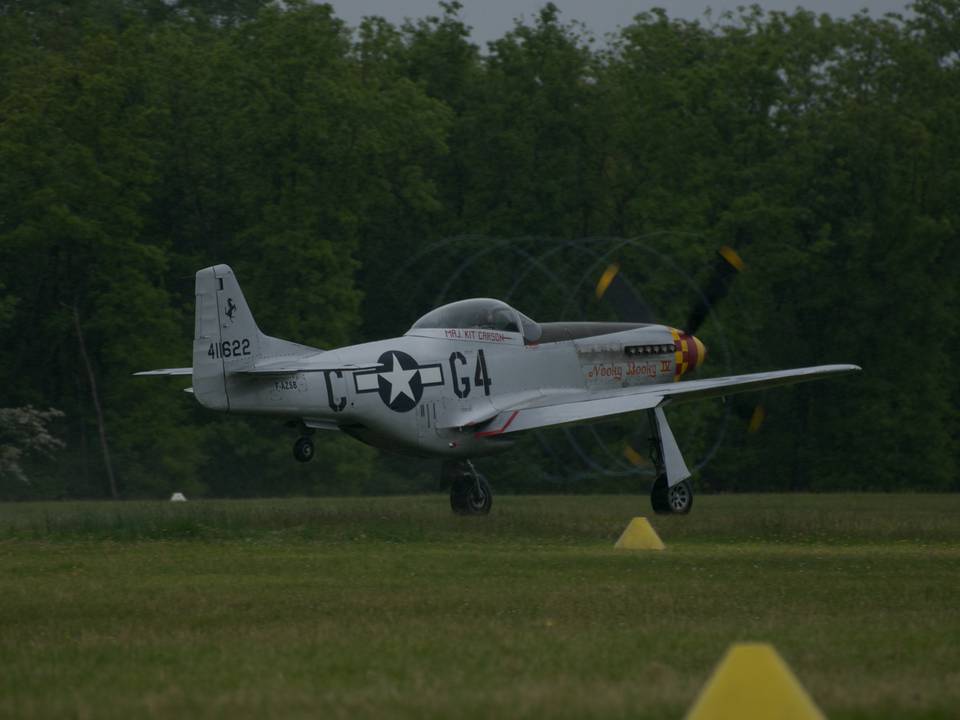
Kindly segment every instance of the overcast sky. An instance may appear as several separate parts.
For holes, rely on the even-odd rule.
[[[724,11],[751,4],[751,0],[662,0],[655,2],[640,0],[552,0],[562,13],[561,19],[582,21],[598,37],[629,24],[635,15],[656,6],[665,7],[669,16],[690,19],[701,19],[707,7],[712,8],[715,17]],[[513,19],[519,17],[529,19],[535,16],[547,0],[463,0],[464,8],[463,15],[467,25],[473,27],[473,40],[481,45],[502,35],[513,26]],[[400,23],[405,18],[417,18],[440,14],[437,0],[325,0],[336,8],[336,15],[355,27],[363,16],[379,15],[394,23]],[[836,16],[848,16],[866,7],[873,16],[881,16],[887,12],[905,12],[906,0],[793,0],[765,0],[757,3],[765,9],[791,11],[800,6],[818,13],[824,12]]]

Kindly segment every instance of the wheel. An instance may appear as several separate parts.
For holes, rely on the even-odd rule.
[[[656,514],[688,514],[693,506],[693,494],[692,487],[687,479],[669,488],[666,475],[660,475],[655,482],[651,492],[651,505]]]
[[[484,515],[489,513],[492,505],[492,490],[486,478],[479,474],[475,477],[469,474],[463,474],[453,480],[451,487],[450,498],[451,508],[455,514],[466,515]]]
[[[692,508],[693,502],[693,494],[692,487],[688,480],[684,480],[668,489],[667,498],[671,513],[676,514],[688,514]]]
[[[658,514],[668,514],[672,512],[671,508],[668,501],[668,488],[666,475],[659,475],[655,481],[651,491],[651,503],[653,511]]]
[[[314,457],[314,445],[312,440],[307,437],[300,437],[295,443],[293,449],[293,454],[295,459],[300,462],[308,462]]]

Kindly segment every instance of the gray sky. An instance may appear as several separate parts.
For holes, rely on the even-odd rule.
[[[598,37],[630,23],[635,15],[656,6],[665,7],[669,16],[690,19],[700,19],[708,7],[712,8],[715,17],[725,10],[735,10],[737,6],[752,4],[750,0],[661,0],[657,2],[642,0],[552,0],[560,10],[565,21],[580,20]],[[521,16],[529,19],[535,16],[547,0],[463,0],[464,8],[463,15],[467,25],[473,27],[473,40],[479,44],[498,38],[513,26],[513,19]],[[437,0],[325,0],[335,7],[336,15],[355,27],[365,15],[379,15],[394,23],[399,23],[406,17],[416,18],[440,14]],[[825,12],[835,16],[848,16],[866,7],[872,16],[881,16],[886,12],[905,12],[906,0],[759,0],[758,4],[765,9],[793,11],[798,5],[818,13]]]

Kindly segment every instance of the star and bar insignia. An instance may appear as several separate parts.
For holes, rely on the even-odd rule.
[[[443,385],[444,381],[441,363],[421,365],[410,355],[401,351],[388,351],[380,356],[378,360],[380,367],[374,370],[360,371],[353,374],[356,392],[361,393],[378,392],[385,405],[395,412],[409,412],[419,403],[425,387]]]

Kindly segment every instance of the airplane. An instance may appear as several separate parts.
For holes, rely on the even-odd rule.
[[[450,509],[461,515],[489,514],[493,495],[489,481],[477,471],[471,459],[507,451],[521,432],[562,425],[595,421],[645,411],[651,424],[650,457],[656,472],[650,500],[655,513],[689,514],[694,500],[690,474],[663,410],[676,403],[802,382],[860,370],[855,364],[833,364],[696,380],[685,379],[705,362],[706,347],[693,333],[709,312],[709,304],[726,293],[726,275],[742,267],[742,261],[730,247],[719,250],[720,266],[702,303],[693,311],[686,331],[653,322],[537,322],[499,299],[469,298],[435,308],[418,319],[403,336],[326,350],[268,336],[260,331],[232,269],[223,263],[199,270],[195,277],[196,308],[192,366],[137,372],[139,376],[192,376],[192,394],[201,405],[212,410],[273,416],[290,421],[302,431],[293,448],[294,459],[306,463],[316,454],[312,437],[317,430],[341,432],[370,445],[407,455],[441,458],[442,477],[450,486]],[[597,284],[597,297],[610,296],[628,314],[650,315],[643,304],[613,264]]]

